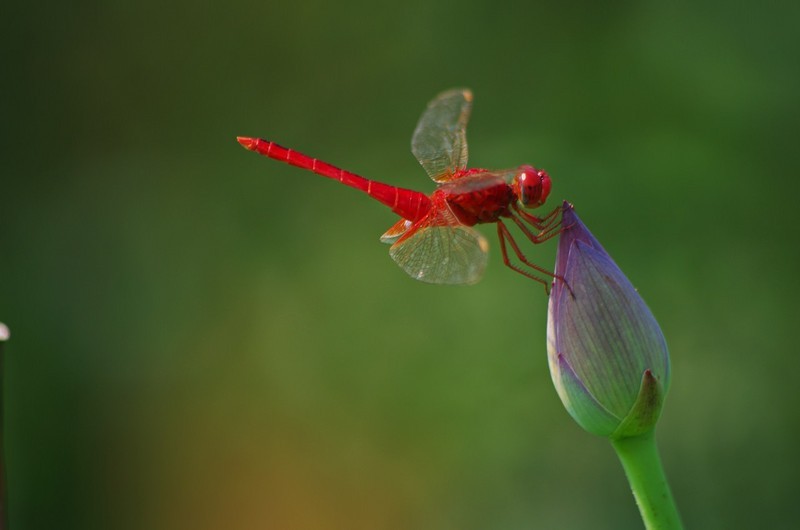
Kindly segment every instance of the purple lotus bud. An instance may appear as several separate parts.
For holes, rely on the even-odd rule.
[[[564,280],[556,279],[550,294],[547,332],[549,365],[555,387],[567,410],[582,428],[594,434],[612,438],[621,438],[646,433],[655,426],[669,385],[670,367],[666,342],[658,324],[639,294],[612,259],[576,215],[572,206],[565,202],[563,206],[563,232],[560,236],[555,273]]]

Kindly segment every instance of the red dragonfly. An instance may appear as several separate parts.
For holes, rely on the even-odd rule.
[[[524,164],[514,169],[494,171],[466,167],[468,155],[466,128],[471,110],[473,95],[468,89],[455,89],[444,92],[431,101],[418,122],[412,138],[412,152],[428,174],[437,184],[436,190],[430,195],[373,181],[261,138],[237,137],[238,142],[247,149],[335,180],[362,191],[390,208],[402,218],[381,237],[382,242],[390,244],[390,256],[410,276],[421,281],[440,284],[471,284],[480,280],[487,262],[488,244],[486,239],[472,226],[483,223],[496,223],[504,263],[512,270],[543,284],[548,291],[548,284],[539,274],[555,277],[552,273],[528,260],[513,237],[504,220],[513,222],[532,243],[538,244],[560,233],[559,207],[540,218],[525,211],[543,205],[550,191],[551,179],[545,171]],[[527,269],[510,261],[507,251],[507,243]]]

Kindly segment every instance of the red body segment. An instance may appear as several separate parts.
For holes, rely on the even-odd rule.
[[[294,150],[288,149],[272,142],[257,138],[237,137],[238,142],[247,149],[263,155],[313,172],[319,175],[336,180],[348,186],[362,191],[392,209],[395,213],[408,220],[417,221],[424,217],[429,211],[431,207],[431,201],[429,197],[420,192],[389,185],[376,181],[370,180]]]
[[[479,190],[459,192],[452,192],[445,189],[437,190],[434,194],[442,194],[449,207],[458,218],[461,223],[467,226],[472,226],[476,224],[497,222],[500,217],[508,216],[508,208],[516,199],[512,187],[505,183],[499,183]]]

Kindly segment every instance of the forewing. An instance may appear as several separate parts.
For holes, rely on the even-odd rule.
[[[469,284],[477,282],[482,276],[486,266],[488,253],[488,241],[473,228],[460,224],[448,210],[431,213],[425,218],[414,224],[390,249],[390,256],[410,276],[423,282],[441,284]]]
[[[434,181],[441,182],[448,180],[459,170],[466,168],[468,153],[466,137],[466,127],[469,119],[473,97],[470,89],[454,89],[442,93],[429,103],[418,123],[412,138],[412,152],[429,175]]]

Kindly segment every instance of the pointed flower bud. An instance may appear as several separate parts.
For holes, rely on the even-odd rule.
[[[563,207],[563,232],[560,237],[556,263],[556,274],[566,281],[555,280],[549,299],[547,341],[550,371],[556,389],[566,409],[582,428],[594,434],[615,439],[643,434],[653,430],[669,385],[670,369],[668,351],[664,337],[654,317],[636,290],[608,254],[580,220],[568,202]]]

